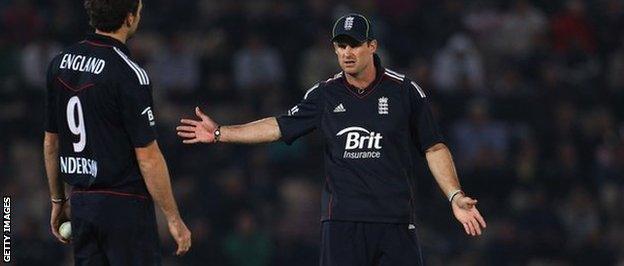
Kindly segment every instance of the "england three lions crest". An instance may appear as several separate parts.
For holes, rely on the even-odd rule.
[[[385,115],[387,115],[389,110],[389,99],[386,97],[382,97],[378,99],[378,114]]]

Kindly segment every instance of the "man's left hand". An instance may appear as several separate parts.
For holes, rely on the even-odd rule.
[[[486,223],[484,219],[479,212],[476,207],[477,200],[471,198],[467,196],[461,195],[456,196],[451,204],[454,215],[458,221],[462,224],[467,234],[473,236],[482,235],[482,229],[486,229]]]

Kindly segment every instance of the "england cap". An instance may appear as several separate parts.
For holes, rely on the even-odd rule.
[[[344,16],[338,19],[335,23],[333,27],[332,33],[332,37],[331,41],[334,41],[337,37],[345,35],[350,37],[360,42],[362,42],[374,39],[372,35],[372,26],[367,18],[360,14],[353,13]]]

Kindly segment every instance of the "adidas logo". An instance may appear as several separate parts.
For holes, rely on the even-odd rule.
[[[338,105],[333,111],[335,113],[346,112],[346,110],[343,105],[342,103]]]

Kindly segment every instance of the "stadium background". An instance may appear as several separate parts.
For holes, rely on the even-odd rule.
[[[166,265],[221,265],[244,266],[281,265],[316,265],[319,251],[319,198],[322,181],[322,145],[315,133],[289,147],[280,143],[256,146],[218,145],[183,146],[174,133],[179,117],[190,117],[196,104],[222,124],[239,123],[284,112],[297,102],[309,86],[339,71],[328,40],[333,20],[351,10],[363,13],[372,18],[386,65],[415,79],[431,96],[435,110],[453,152],[465,190],[479,199],[479,207],[489,224],[484,236],[476,239],[467,238],[427,170],[418,176],[418,209],[421,238],[429,265],[624,265],[624,143],[624,4],[621,0],[567,1],[422,0],[302,1],[270,0],[246,1],[206,0],[146,1],[139,33],[128,43],[135,57],[147,70],[153,82],[160,144],[168,161],[179,206],[193,234],[193,249],[185,258],[172,257],[173,243],[160,220]],[[49,231],[49,202],[42,156],[44,74],[48,61],[63,47],[82,38],[89,30],[81,1],[8,0],[0,2],[0,193],[13,196],[13,258],[17,265],[70,265],[70,249],[55,242]]]

